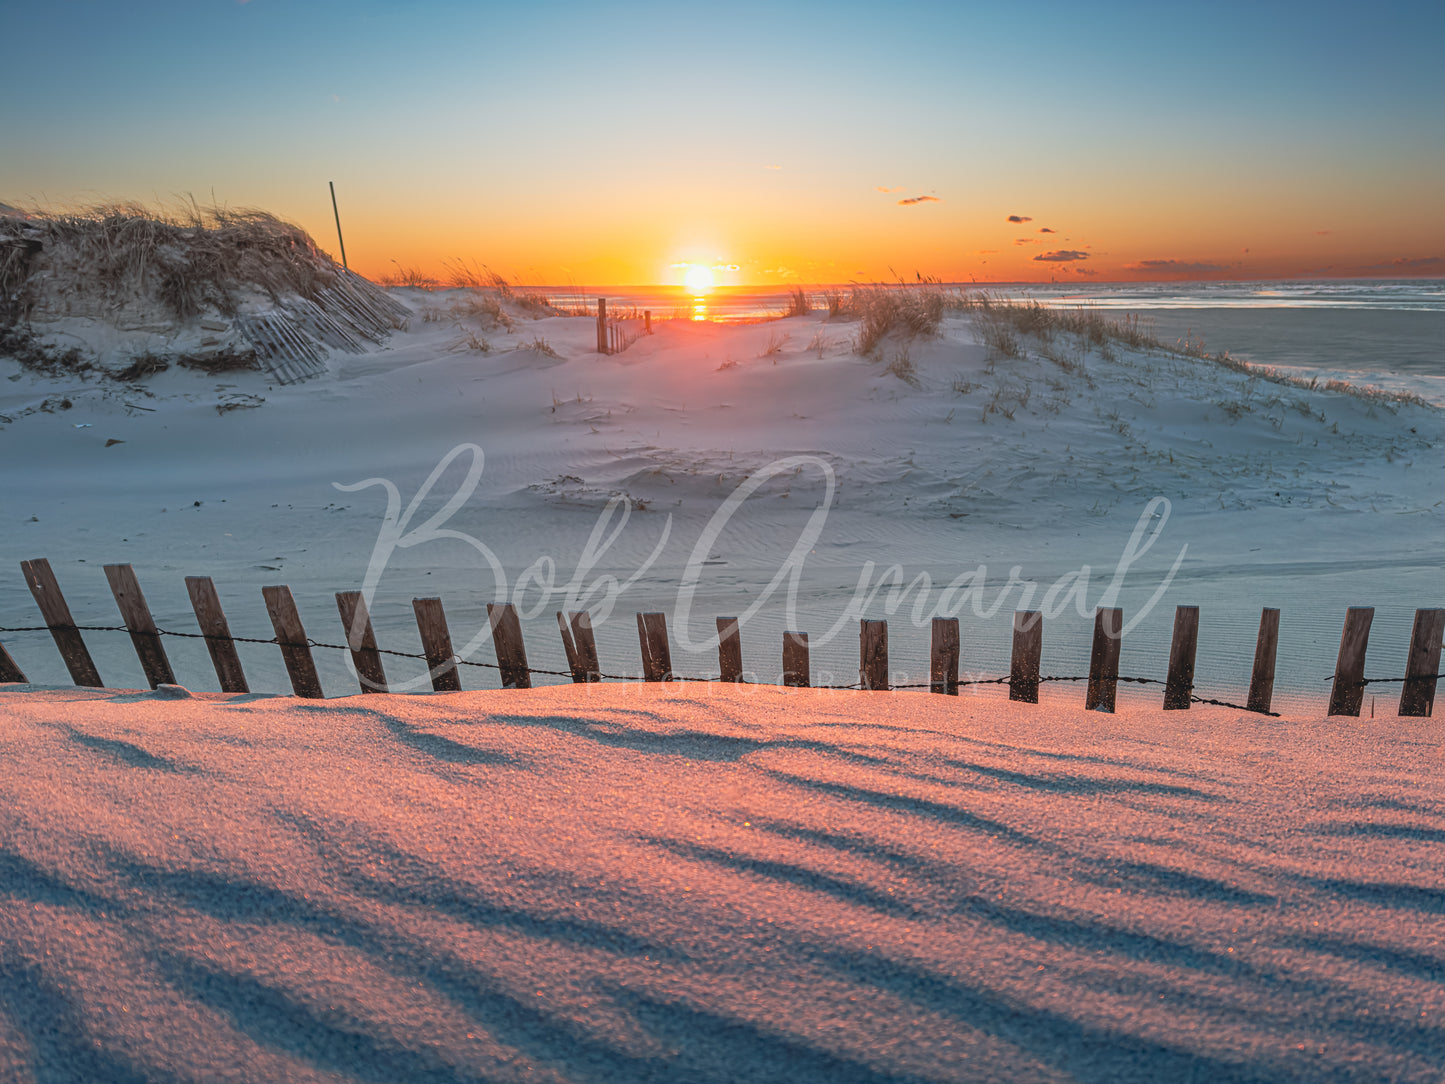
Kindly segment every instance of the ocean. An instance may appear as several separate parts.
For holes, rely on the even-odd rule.
[[[1098,308],[1118,317],[1133,313],[1163,341],[1202,341],[1206,349],[1295,374],[1414,392],[1438,405],[1445,406],[1445,279],[1403,280],[1057,284],[952,284],[964,289],[984,291],[996,297],[1059,306]],[[720,287],[697,299],[678,286],[609,288],[605,293],[611,304],[652,310],[657,318],[676,316],[732,322],[778,313],[788,305],[786,288]],[[597,291],[558,291],[555,296],[591,302]],[[819,306],[826,287],[807,287]]]

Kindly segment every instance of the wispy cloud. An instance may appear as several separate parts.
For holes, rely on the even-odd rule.
[[[1034,261],[1063,263],[1086,260],[1088,256],[1087,252],[1075,250],[1061,250],[1044,253],[1033,257]]]
[[[1032,218],[1029,216],[1009,215],[1007,219],[1009,223],[1019,224],[1032,221]]]
[[[1016,240],[1012,243],[1016,246],[1036,245],[1045,243],[1041,239],[1035,238],[1021,238]]]
[[[1205,262],[1184,261],[1173,259],[1149,259],[1126,265],[1125,270],[1148,273],[1209,273],[1227,270],[1226,266]]]
[[[921,203],[934,202],[942,202],[938,197],[927,195],[901,199],[897,201],[900,206],[912,205]]]
[[[1037,232],[1041,234],[1053,234],[1057,232],[1054,229],[1046,227],[1040,227]]]
[[[1072,269],[1076,274],[1088,276],[1094,276],[1099,273],[1097,269],[1084,267],[1077,267]]]
[[[895,187],[879,186],[875,186],[874,191],[885,194],[892,194],[904,191],[906,187],[901,185]]]
[[[1386,265],[1376,265],[1384,267],[1391,267],[1404,270],[1421,270],[1445,267],[1445,258],[1437,256],[1415,258],[1401,257],[1394,258]]]

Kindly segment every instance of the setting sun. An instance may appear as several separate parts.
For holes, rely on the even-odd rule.
[[[712,272],[709,268],[700,266],[690,266],[684,274],[684,285],[696,294],[705,293],[714,286],[714,277]]]

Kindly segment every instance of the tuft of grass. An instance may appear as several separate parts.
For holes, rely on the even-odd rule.
[[[813,309],[807,292],[800,286],[789,290],[789,303],[782,315],[786,317],[791,317],[808,315]]]
[[[760,358],[771,357],[775,358],[782,350],[785,344],[790,340],[791,336],[787,334],[779,336],[776,331],[770,331],[768,341],[758,356]]]
[[[561,359],[559,355],[542,336],[535,336],[530,343],[519,344],[517,349],[524,349],[533,351],[555,359]]]
[[[411,287],[429,290],[436,289],[441,283],[435,278],[428,275],[419,268],[402,265],[393,258],[391,262],[396,265],[394,270],[387,273],[379,278],[379,284],[391,287]]]
[[[886,336],[893,335],[908,339],[936,335],[940,327],[946,309],[942,292],[930,286],[921,287],[875,284],[867,286],[854,286],[850,294],[849,309],[860,319],[860,327],[855,339],[855,350],[861,356],[873,356]]]
[[[459,327],[460,337],[451,344],[451,349],[458,351],[467,350],[488,355],[493,348],[490,343],[470,329],[463,327]]]
[[[921,387],[921,381],[919,377],[916,363],[912,360],[907,346],[902,346],[896,350],[884,371],[897,377],[914,388]]]
[[[502,298],[495,293],[484,289],[469,289],[462,297],[453,301],[448,310],[451,316],[458,320],[470,318],[478,320],[485,329],[499,327],[509,332],[515,329],[515,320],[503,305]]]

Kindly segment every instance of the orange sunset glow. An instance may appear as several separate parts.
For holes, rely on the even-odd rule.
[[[1003,9],[924,3],[906,21],[864,5],[792,5],[762,34],[745,19],[702,19],[644,5],[627,25],[580,6],[540,23],[508,9],[432,7],[424,18],[370,3],[331,15],[261,1],[222,5],[155,30],[168,60],[140,82],[118,58],[139,27],[105,8],[65,71],[27,54],[8,61],[6,78],[27,89],[17,152],[0,158],[0,198],[17,205],[65,206],[117,198],[164,202],[188,197],[267,209],[300,224],[330,250],[337,247],[327,182],[335,181],[351,265],[373,277],[405,268],[443,279],[448,261],[472,259],[529,284],[666,284],[702,288],[673,269],[711,267],[715,286],[891,280],[921,275],[956,282],[1372,277],[1445,274],[1445,220],[1437,193],[1445,167],[1437,59],[1420,52],[1432,37],[1349,15],[1294,20],[1284,8],[1259,13],[1245,29],[1201,9],[1155,11],[1147,21],[1123,9],[1047,5],[1028,29],[1031,56],[1071,59],[1067,76],[1045,67],[1020,80],[1019,29]],[[38,4],[11,16],[17,40],[42,37],[52,16]],[[267,78],[213,59],[266,54]],[[481,63],[470,47],[481,39],[507,45]],[[191,34],[212,44],[202,51],[183,47]]]

